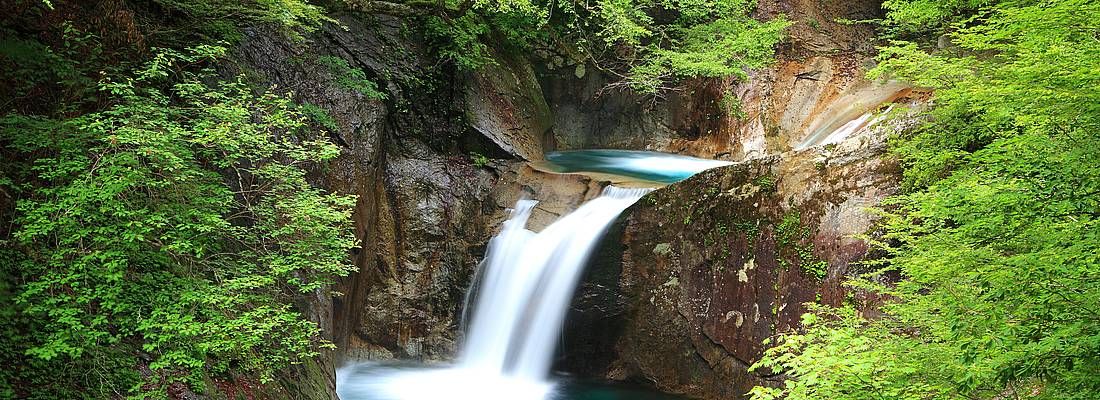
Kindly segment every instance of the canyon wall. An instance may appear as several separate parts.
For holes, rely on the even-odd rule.
[[[345,361],[389,359],[446,360],[455,356],[464,296],[487,242],[517,198],[540,199],[529,226],[537,230],[597,194],[606,183],[579,176],[542,174],[525,165],[547,151],[584,148],[646,149],[736,161],[737,165],[713,171],[650,195],[623,218],[621,241],[605,246],[578,299],[567,334],[560,368],[583,375],[650,382],[663,389],[708,398],[733,397],[761,379],[743,371],[759,353],[762,338],[794,324],[803,301],[840,302],[845,295],[838,282],[867,251],[863,242],[848,236],[870,226],[871,217],[863,210],[894,190],[895,166],[882,158],[882,138],[862,129],[863,135],[828,148],[808,146],[848,122],[887,103],[911,99],[910,89],[892,82],[870,82],[863,77],[873,51],[870,27],[837,23],[835,19],[867,19],[879,14],[876,1],[845,3],[799,0],[760,2],[758,16],[770,18],[782,13],[795,22],[774,66],[750,74],[749,80],[703,79],[686,82],[684,89],[658,98],[606,89],[610,75],[587,63],[553,62],[555,54],[523,55],[495,52],[497,63],[470,73],[451,69],[429,55],[423,41],[405,30],[402,16],[340,12],[305,45],[285,42],[262,30],[248,32],[224,72],[244,74],[326,111],[332,138],[344,149],[336,161],[314,167],[313,180],[328,189],[359,196],[353,219],[362,245],[353,255],[358,271],[301,305],[339,348],[287,379],[286,387],[313,385],[306,398],[332,398],[332,366]],[[365,72],[384,98],[349,87],[329,56]],[[806,275],[806,259],[828,272],[822,278]]]
[[[410,36],[402,27],[406,22],[399,16],[341,13],[305,44],[289,43],[264,30],[250,31],[235,51],[232,62],[221,66],[225,75],[242,75],[292,95],[298,102],[313,105],[324,112],[332,139],[343,148],[340,155],[329,164],[313,166],[312,181],[332,191],[359,196],[353,214],[355,232],[362,245],[352,256],[358,271],[301,303],[299,308],[322,327],[326,339],[336,344],[338,350],[296,369],[282,381],[283,396],[298,392],[295,398],[333,398],[333,366],[347,361],[405,359],[437,362],[454,357],[464,296],[486,244],[508,209],[521,197],[541,199],[530,220],[536,230],[599,193],[603,185],[581,176],[543,175],[526,166],[525,160],[541,158],[550,113],[528,61],[498,54],[499,63],[475,72],[462,72],[444,67],[426,53],[422,39]],[[347,68],[361,69],[385,96],[380,98],[347,84]],[[333,67],[332,59],[344,60],[346,67]]]
[[[576,65],[539,64],[540,79],[553,114],[553,124],[547,140],[554,149],[605,148],[640,149],[671,152],[707,158],[736,161],[778,154],[798,148],[808,139],[828,133],[867,112],[911,94],[907,86],[894,82],[872,82],[865,78],[866,70],[873,65],[874,33],[869,24],[846,24],[842,20],[864,20],[876,18],[881,13],[878,1],[845,2],[799,0],[759,1],[756,17],[773,18],[781,14],[793,22],[772,66],[763,70],[751,71],[747,80],[723,79],[699,79],[686,82],[681,89],[654,96],[643,96],[627,91],[607,88],[616,79],[591,65],[578,69]],[[568,54],[542,56],[568,60]],[[578,78],[577,70],[586,72]]]
[[[797,327],[807,301],[830,305],[850,304],[872,311],[881,299],[841,286],[848,277],[870,270],[859,262],[868,258],[869,247],[860,236],[873,233],[874,212],[870,208],[897,190],[898,165],[885,156],[881,130],[867,130],[838,144],[754,159],[711,170],[646,196],[621,217],[614,236],[608,237],[580,290],[566,334],[563,367],[593,376],[650,383],[661,390],[708,399],[741,399],[753,385],[771,384],[769,375],[748,373],[748,367],[760,357],[765,339]]]
[[[876,127],[868,113],[894,106],[919,107],[923,94],[897,82],[870,82],[864,75],[873,64],[873,33],[868,26],[841,24],[836,19],[871,19],[880,13],[877,2],[792,2],[760,2],[759,15],[770,17],[783,13],[795,22],[773,68],[753,72],[747,81],[700,80],[655,106],[649,119],[620,118],[638,124],[582,125],[581,132],[552,130],[559,148],[597,146],[643,148],[737,161],[735,165],[711,170],[651,194],[626,212],[604,243],[576,297],[565,333],[560,368],[580,374],[653,385],[661,390],[706,399],[741,399],[755,385],[779,385],[778,377],[747,370],[762,354],[765,339],[797,327],[806,303],[850,304],[871,314],[882,299],[842,286],[845,280],[868,269],[861,262],[875,256],[861,236],[874,234],[875,206],[898,189],[899,168],[886,154],[885,137],[913,122],[903,120]],[[587,108],[648,107],[619,99],[617,94],[588,97],[593,104],[571,105],[600,86],[590,82],[584,85],[563,83],[550,88],[551,104],[566,102],[566,112]],[[623,141],[615,128],[642,132]]]

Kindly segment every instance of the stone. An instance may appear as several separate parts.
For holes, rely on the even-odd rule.
[[[468,73],[464,104],[465,115],[470,125],[482,135],[488,138],[510,156],[525,160],[542,160],[544,152],[544,143],[551,124],[551,114],[533,70],[529,62],[508,53],[494,52],[495,63],[486,65],[473,72]]]
[[[839,306],[850,295],[865,308],[878,300],[842,287],[843,278],[858,272],[858,262],[868,257],[868,245],[852,236],[869,232],[876,218],[868,208],[897,191],[899,168],[885,153],[884,140],[872,132],[863,133],[875,140],[852,139],[842,144],[842,155],[833,155],[823,169],[815,164],[828,151],[822,148],[786,153],[713,169],[654,192],[626,211],[614,232],[622,232],[616,243],[606,244],[590,267],[590,277],[601,277],[600,291],[589,291],[590,283],[582,284],[581,296],[619,304],[615,314],[604,313],[600,331],[579,322],[568,324],[565,338],[614,335],[613,347],[583,349],[586,359],[604,361],[600,366],[589,362],[575,368],[566,361],[582,358],[567,346],[562,367],[618,379],[652,382],[658,389],[704,399],[741,399],[753,385],[770,384],[769,377],[747,372],[747,367],[760,358],[766,338],[797,327],[807,301]],[[618,273],[618,282],[608,282],[605,275]],[[820,262],[825,266],[822,275],[813,270]]]

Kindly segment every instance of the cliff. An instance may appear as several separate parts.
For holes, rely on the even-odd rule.
[[[323,358],[310,379],[327,381],[322,397],[331,396],[332,367],[339,362],[372,359],[448,360],[455,353],[465,292],[487,242],[511,205],[522,195],[541,200],[531,222],[536,230],[596,194],[605,183],[578,176],[543,174],[524,165],[551,150],[601,147],[665,151],[741,162],[656,192],[627,213],[621,242],[605,250],[578,300],[560,366],[566,370],[593,376],[650,381],[661,389],[709,398],[734,397],[765,377],[750,376],[744,369],[761,352],[761,340],[796,323],[803,301],[841,302],[847,294],[838,283],[867,252],[865,243],[850,236],[867,230],[873,218],[866,210],[896,187],[896,167],[882,158],[882,137],[868,134],[827,150],[813,145],[815,140],[869,111],[912,94],[899,84],[869,82],[862,76],[871,55],[873,33],[867,26],[839,24],[834,18],[863,19],[878,15],[877,2],[834,4],[804,1],[761,2],[758,12],[763,18],[783,13],[796,22],[773,67],[752,73],[749,80],[715,79],[693,81],[662,99],[604,90],[611,76],[595,67],[548,63],[555,55],[493,54],[499,62],[470,73],[443,66],[428,54],[423,40],[403,29],[403,16],[341,12],[305,46],[285,42],[260,30],[248,32],[227,72],[245,72],[327,112],[334,126],[333,139],[344,148],[338,160],[316,169],[313,180],[330,189],[360,196],[353,219],[363,247],[353,255],[359,271],[304,306],[339,349]],[[339,58],[377,82],[384,98],[372,97],[343,85],[339,73],[317,61],[325,57]]]

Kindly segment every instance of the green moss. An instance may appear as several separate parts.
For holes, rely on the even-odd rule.
[[[747,116],[742,107],[743,106],[742,102],[732,90],[726,90],[719,101],[719,107],[728,117],[739,120],[746,118]]]
[[[806,22],[812,29],[816,31],[820,31],[821,29],[821,24],[817,19],[813,18],[809,18]]]
[[[778,178],[773,175],[768,175],[761,176],[753,180],[754,185],[758,186],[762,192],[770,194],[777,191]]]
[[[813,246],[812,239],[813,231],[810,227],[801,225],[801,213],[797,210],[791,210],[783,215],[782,219],[775,227],[775,238],[777,249],[777,260],[781,268],[785,270],[791,267],[791,259],[795,260],[797,264],[805,272],[819,279],[824,279],[827,275],[828,265],[826,261],[817,259],[813,252]]]
[[[471,152],[470,155],[471,163],[476,167],[480,168],[486,166],[490,160],[487,156],[476,152]]]
[[[337,132],[339,129],[334,118],[332,116],[328,111],[312,103],[303,103],[298,106],[298,110],[311,121],[329,131],[330,132]]]
[[[338,57],[330,56],[323,56],[316,59],[319,64],[327,68],[335,80],[337,85],[345,89],[354,91],[372,99],[381,100],[386,98],[385,93],[379,91],[377,84],[367,78],[366,73],[361,69],[351,66],[348,61]]]

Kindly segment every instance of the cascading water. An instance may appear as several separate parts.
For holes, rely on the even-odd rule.
[[[588,259],[607,228],[620,213],[652,189],[624,188],[609,186],[601,194],[537,233],[525,229],[527,221],[537,202],[533,200],[520,200],[497,236],[490,241],[487,255],[475,280],[477,287],[466,307],[473,310],[465,340],[456,366],[448,368],[405,370],[399,368],[362,364],[340,368],[337,378],[337,392],[343,400],[432,400],[440,399],[517,400],[539,400],[551,397],[555,386],[549,375],[561,328],[575,289]],[[656,153],[600,151],[578,152],[573,156],[598,157],[602,164],[592,166],[593,170],[612,169],[617,173],[648,169],[667,175],[670,183],[706,169],[729,163]],[[647,397],[634,393],[630,398],[639,399]]]
[[[338,392],[343,399],[408,400],[462,399],[503,399],[532,400],[545,399],[551,392],[554,386],[547,380],[560,329],[585,263],[606,229],[621,212],[651,190],[607,187],[601,195],[537,233],[527,230],[525,226],[536,201],[520,199],[499,234],[490,241],[488,254],[481,269],[474,310],[465,344],[458,364],[453,368],[412,372],[371,370],[369,374],[358,374],[355,367],[342,369],[337,380]]]
[[[468,368],[537,380],[545,378],[549,371],[559,332],[574,290],[586,261],[608,225],[625,209],[650,190],[607,187],[601,196],[588,202],[536,234],[523,228],[535,202],[521,200],[500,233],[491,243],[466,344],[461,359],[461,365]]]
[[[868,112],[842,125],[835,130],[830,132],[826,131],[814,132],[800,143],[793,148],[796,150],[802,150],[810,147],[836,143],[839,143],[855,133],[868,126],[872,126],[882,119],[881,115],[877,116],[874,113]],[[888,114],[892,107],[888,107],[881,113],[883,115]]]

